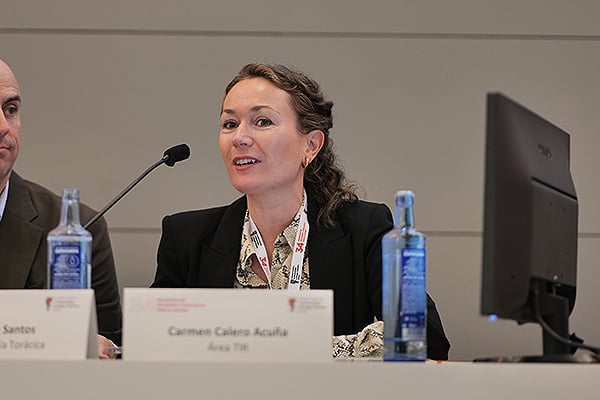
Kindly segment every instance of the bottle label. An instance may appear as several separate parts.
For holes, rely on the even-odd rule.
[[[402,336],[404,340],[411,339],[423,339],[423,334],[426,324],[426,258],[425,249],[411,248],[404,248],[401,255],[402,269],[402,285],[401,289],[402,301],[401,318]]]
[[[86,263],[84,251],[80,245],[70,245],[60,244],[51,246],[51,259],[50,270],[51,278],[50,280],[52,289],[74,289],[85,288],[85,279]]]

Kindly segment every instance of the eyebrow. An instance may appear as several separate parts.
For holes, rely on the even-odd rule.
[[[253,106],[250,110],[251,112],[255,112],[265,108],[272,110],[276,112],[276,110],[271,107],[267,105],[255,105],[257,106]],[[234,110],[230,109],[224,109],[223,108],[222,113],[233,114],[237,113]]]
[[[22,101],[21,96],[17,95],[15,95],[13,96],[8,98],[4,101],[2,105],[9,104],[7,103],[15,102],[15,101],[19,103]]]

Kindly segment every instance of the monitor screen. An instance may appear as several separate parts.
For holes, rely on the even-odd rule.
[[[570,170],[570,138],[566,132],[540,116],[500,93],[488,93],[487,98],[483,243],[481,313],[520,322],[539,322],[540,315],[562,337],[568,338],[568,317],[574,306],[577,270],[578,202]],[[569,346],[553,339],[544,332],[543,341],[544,354],[567,354],[570,350]]]

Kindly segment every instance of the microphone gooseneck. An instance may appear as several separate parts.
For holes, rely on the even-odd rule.
[[[182,161],[190,157],[190,147],[186,144],[179,144],[167,149],[163,154],[162,158],[151,165],[139,176],[135,179],[122,191],[116,196],[101,210],[83,226],[86,230],[99,219],[134,187],[151,172],[160,165],[164,163],[170,167],[174,166],[176,162]]]

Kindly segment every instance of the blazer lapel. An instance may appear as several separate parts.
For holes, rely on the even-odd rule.
[[[204,245],[198,269],[198,276],[191,279],[192,281],[196,281],[200,287],[219,287],[230,288],[234,286],[235,275],[240,253],[242,232],[245,213],[247,208],[246,198],[242,197],[230,205],[225,212],[217,228],[212,242],[210,246]]]
[[[335,228],[324,229],[318,228],[316,217],[317,211],[314,206],[312,209],[309,197],[308,213],[310,228],[308,243],[310,283],[311,289],[333,289],[334,303],[334,323],[336,335],[342,332],[350,332],[354,327],[354,322],[356,305],[355,284],[360,283],[360,279],[356,280],[357,267],[355,266],[354,249],[352,242],[352,235],[344,230],[339,223]]]
[[[38,249],[44,236],[44,229],[31,222],[39,215],[33,203],[26,185],[22,178],[13,171],[10,178],[9,189],[9,194],[3,218],[0,224],[0,288],[25,288],[28,277]]]
[[[318,211],[315,205],[315,201],[309,197],[308,210],[308,216],[310,228],[308,243],[310,278],[310,284],[312,289],[351,288],[352,285],[339,284],[344,281],[352,280],[352,265],[353,259],[351,237],[343,231],[339,224],[335,228],[322,229],[318,227],[316,218]],[[341,292],[335,295],[339,295],[345,297]]]

